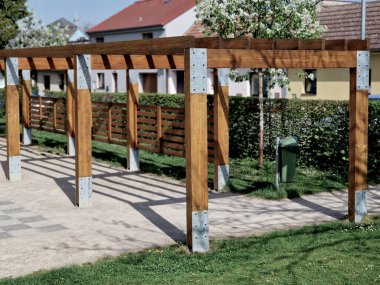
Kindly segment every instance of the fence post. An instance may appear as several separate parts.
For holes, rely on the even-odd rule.
[[[56,119],[57,112],[57,108],[56,103],[57,105],[57,101],[54,97],[53,100],[53,128],[55,132],[57,128],[57,117]]]
[[[32,141],[32,133],[30,117],[30,107],[31,85],[31,79],[30,70],[22,70],[22,122],[23,134],[22,136],[24,145],[31,145]]]
[[[20,117],[19,102],[19,94],[18,87],[19,81],[18,58],[6,58],[5,62],[6,64],[6,127],[7,149],[7,178],[11,181],[17,181],[21,180],[21,160],[20,153],[21,155],[20,144],[20,128],[19,121]]]
[[[157,143],[158,153],[162,153],[162,113],[161,106],[157,106],[156,111],[156,117],[157,135]]]
[[[43,113],[42,104],[42,97],[43,96],[39,95],[39,123],[41,131],[42,129],[42,123],[43,115],[42,111]]]
[[[129,171],[140,171],[139,155],[138,142],[137,123],[139,98],[138,90],[139,92],[139,86],[138,82],[139,76],[138,72],[135,70],[128,70],[127,75],[127,167]]]
[[[92,138],[91,130],[92,114],[91,87],[91,55],[77,55],[75,62],[75,92],[76,96],[75,105],[75,124],[76,160],[76,205],[81,208],[92,207],[92,148],[91,144]]]
[[[228,85],[229,77],[228,79],[229,69],[216,69],[214,73],[214,142],[215,147],[214,154],[214,190],[221,191],[225,187],[229,179],[229,104]]]
[[[75,114],[75,103],[74,74],[74,70],[70,69],[71,70],[67,70],[66,83],[67,88],[66,105],[66,126],[67,148],[67,154],[70,156],[75,156],[75,124],[74,120]]]
[[[111,101],[108,105],[108,129],[107,127],[108,135],[108,142],[111,143],[112,143],[112,103]]]
[[[367,171],[368,149],[368,100],[369,78],[369,60],[370,56],[369,51],[357,51],[357,68],[350,69],[350,100],[349,123],[349,190],[348,213],[349,220],[356,223],[361,222],[364,217],[367,213]]]
[[[208,204],[208,156],[207,123],[207,49],[192,48],[185,50],[185,136],[186,158],[186,184],[187,198],[186,202],[187,208],[187,243],[193,252],[207,252],[209,248]]]

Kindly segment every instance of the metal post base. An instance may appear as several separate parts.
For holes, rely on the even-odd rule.
[[[218,176],[217,185],[215,185],[215,190],[220,191],[224,189],[227,184],[229,180],[229,165],[219,165],[218,168],[217,174]]]
[[[75,138],[71,136],[70,135],[67,139],[67,155],[70,156],[74,156],[76,155],[75,146]]]
[[[128,164],[127,166],[129,171],[140,171],[139,153],[139,149],[129,149],[128,152]]]
[[[208,211],[201,211],[197,212],[192,212],[192,252],[200,252],[200,253],[209,251],[209,226]]]
[[[21,180],[21,157],[19,156],[13,156],[8,158],[8,180],[12,182]]]
[[[27,146],[32,144],[32,129],[28,128],[23,128],[23,145]]]
[[[367,214],[367,190],[362,190],[364,191],[359,191],[355,192],[355,223],[360,223]]]
[[[76,205],[80,208],[87,208],[92,207],[92,177],[81,177],[78,182],[77,189],[80,192],[76,194],[77,198]]]

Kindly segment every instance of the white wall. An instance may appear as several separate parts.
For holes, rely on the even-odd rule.
[[[50,76],[50,91],[55,91],[53,92],[60,91],[62,90],[59,88],[60,82],[60,78],[59,74],[65,74],[61,72],[45,71],[38,71],[37,76],[37,84],[39,91],[39,95],[45,96],[44,80],[44,76]],[[65,81],[67,80],[64,80],[64,90],[66,90],[66,86]]]
[[[194,7],[173,20],[164,26],[165,31],[163,37],[183,36],[190,28],[194,23],[196,19],[196,16],[195,7]]]
[[[131,32],[122,31],[120,32],[113,32],[105,33],[101,35],[92,35],[90,38],[91,43],[95,43],[97,37],[102,37],[104,38],[104,42],[114,42],[123,41],[136,40],[140,40],[143,38],[142,35],[144,33],[153,33],[153,37],[156,38],[162,37],[164,36],[164,32],[163,28],[158,30],[138,30]]]

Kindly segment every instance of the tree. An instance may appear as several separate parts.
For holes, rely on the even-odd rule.
[[[322,0],[203,0],[197,2],[197,17],[207,29],[208,33],[215,33],[224,38],[237,38],[247,36],[251,36],[254,38],[275,38],[279,39],[294,38],[306,39],[319,38],[323,32],[323,28],[317,20],[317,13],[318,5]],[[252,69],[251,73],[259,75],[259,107],[260,111],[259,152],[259,164],[263,166],[263,136],[264,128],[263,95],[262,89],[263,83],[263,76],[267,76],[270,78],[268,86],[270,89],[277,83],[280,87],[284,87],[289,83],[286,72],[281,69]],[[234,69],[229,76],[237,81],[248,80],[248,74],[241,76]]]
[[[27,10],[26,4],[26,0],[0,0],[0,10],[1,8],[0,17],[0,25],[1,29],[0,38],[0,47],[1,49],[5,48],[9,41],[14,38],[17,34],[19,29],[18,22],[29,14]]]
[[[29,14],[28,16],[23,19],[20,28],[19,32],[15,38],[11,40],[7,46],[7,48],[16,48],[39,47],[45,47],[52,46],[63,45],[67,44],[68,39],[67,30],[59,25],[49,25],[47,26],[43,25],[42,21],[34,18],[33,14]]]

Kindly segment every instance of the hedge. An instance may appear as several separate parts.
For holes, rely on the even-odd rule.
[[[291,135],[299,136],[300,150],[299,163],[307,166],[312,165],[322,169],[328,169],[337,171],[342,174],[347,173],[348,165],[348,113],[349,107],[346,101],[323,101],[290,100],[283,99],[279,100],[265,100],[264,154],[267,159],[274,159],[275,151],[274,146],[277,135],[282,138]],[[234,158],[253,157],[258,157],[258,128],[259,124],[258,99],[251,97],[230,97],[230,156]],[[368,166],[370,178],[380,180],[380,172],[376,170],[380,168],[380,103],[371,101],[369,105],[369,157]],[[184,95],[150,94],[140,94],[140,105],[157,105],[175,107],[184,107]],[[125,102],[125,93],[110,94],[106,95],[98,93],[93,93],[93,100],[102,101]],[[66,95],[61,92],[52,94],[58,98]],[[209,105],[212,105],[212,96],[208,96]]]

